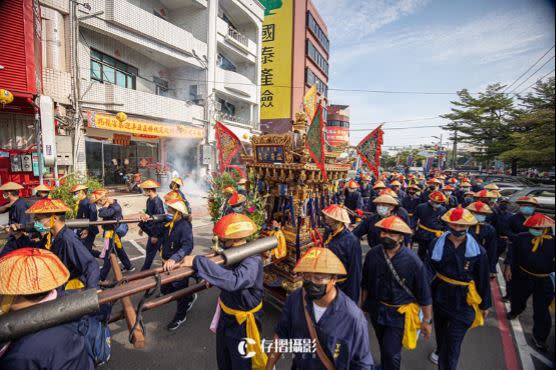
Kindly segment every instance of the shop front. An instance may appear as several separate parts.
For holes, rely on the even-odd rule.
[[[205,133],[203,128],[180,124],[163,123],[130,117],[123,121],[118,120],[114,114],[90,112],[87,115],[87,123],[85,143],[87,168],[89,176],[102,180],[106,186],[116,186],[126,184],[126,179],[137,173],[141,174],[142,179],[152,178],[162,182],[172,173],[176,171],[183,176],[184,169],[192,163],[196,166],[197,154]]]

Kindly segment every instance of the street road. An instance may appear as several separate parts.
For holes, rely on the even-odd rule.
[[[168,332],[165,327],[172,318],[175,311],[175,303],[144,313],[144,322],[147,330],[145,350],[136,350],[128,341],[128,331],[124,320],[112,325],[112,360],[103,368],[116,370],[127,369],[190,369],[195,370],[216,369],[215,336],[208,330],[215,309],[218,292],[216,287],[199,293],[199,299],[188,315],[187,322],[175,332]],[[528,309],[519,320],[509,324],[505,318],[497,284],[493,282],[494,297],[498,299],[498,307],[494,307],[484,327],[471,330],[466,337],[463,346],[459,369],[464,370],[531,369],[542,370],[554,368],[554,330],[549,340],[551,350],[546,354],[540,354],[529,346],[532,322],[532,309]],[[432,370],[436,368],[427,358],[435,346],[434,338],[428,341],[420,340],[417,350],[403,352],[402,359],[402,369],[423,370]],[[206,253],[211,243],[213,226],[199,221],[194,229],[195,243],[195,254]],[[143,251],[145,240],[130,231],[125,247],[135,266],[139,269],[143,262]],[[262,338],[272,339],[273,328],[280,317],[280,311],[271,305],[266,305]],[[375,362],[379,362],[378,344],[370,326],[371,346]],[[283,359],[279,364],[278,369],[290,369],[290,361]],[[154,262],[159,266],[160,258]],[[113,310],[119,310],[118,303]],[[128,241],[135,236],[136,240]]]

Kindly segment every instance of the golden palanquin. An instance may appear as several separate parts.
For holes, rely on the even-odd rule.
[[[253,137],[251,141],[253,150],[251,155],[242,158],[247,165],[250,177],[257,179],[256,190],[266,197],[267,226],[271,227],[273,220],[280,223],[287,242],[287,255],[279,259],[275,258],[265,269],[265,287],[270,294],[282,301],[289,292],[301,287],[303,279],[292,271],[298,259],[313,245],[314,230],[319,228],[322,235],[320,210],[331,204],[337,180],[346,178],[351,165],[347,163],[340,163],[337,158],[344,148],[326,152],[326,162],[325,167],[328,179],[324,180],[322,172],[313,161],[306,147],[306,132],[308,123],[305,114],[298,113],[291,132],[284,134],[272,134]]]

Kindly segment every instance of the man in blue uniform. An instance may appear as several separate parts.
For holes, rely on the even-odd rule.
[[[518,234],[529,231],[524,225],[526,219],[534,215],[538,205],[538,201],[535,197],[525,196],[517,199],[516,203],[519,207],[519,212],[513,215],[508,221],[508,225],[507,234],[511,243],[516,238]]]
[[[474,237],[477,242],[486,250],[489,262],[489,266],[491,278],[496,278],[496,267],[498,260],[497,254],[498,252],[498,237],[495,228],[487,222],[487,217],[493,213],[492,209],[485,203],[479,201],[472,204],[465,208],[470,211],[478,221],[477,225],[470,228],[470,235]]]
[[[419,186],[413,184],[408,187],[407,192],[407,196],[402,200],[401,205],[408,213],[409,219],[409,225],[411,229],[415,229],[416,225],[416,221],[415,217],[417,209],[419,205],[419,196],[418,194],[421,190]]]
[[[406,235],[411,235],[412,231],[406,223],[397,216],[392,216],[379,221],[375,226],[381,230],[381,244],[373,248],[367,253],[363,269],[362,288],[362,297],[363,309],[368,312],[380,345],[382,370],[399,370],[401,362],[401,352],[402,346],[410,350],[416,349],[417,339],[417,331],[421,330],[424,337],[428,339],[432,331],[432,300],[428,275],[423,263],[411,250],[402,246]],[[418,315],[421,308],[424,315],[422,322]]]
[[[328,248],[311,248],[298,262],[293,272],[303,274],[303,287],[289,295],[282,311],[282,316],[275,328],[275,335],[266,369],[272,370],[282,355],[275,344],[280,340],[305,341],[316,343],[316,351],[305,353],[293,353],[293,361],[292,368],[307,370],[327,369],[348,370],[367,370],[372,368],[373,362],[369,344],[368,324],[363,313],[351,299],[335,286],[339,277],[347,273],[339,258]]]
[[[451,185],[447,185],[442,188],[442,191],[445,195],[447,199],[446,207],[449,209],[457,207],[459,203],[455,195],[453,195],[455,190],[455,188]]]
[[[432,179],[427,180],[426,185],[427,185],[426,189],[422,192],[420,198],[420,202],[421,204],[429,202],[431,194],[437,192],[443,184],[442,181],[436,178],[432,178]]]
[[[439,370],[456,370],[463,340],[465,335],[470,328],[484,325],[484,321],[491,306],[491,298],[488,259],[485,251],[468,232],[469,227],[475,226],[478,222],[468,210],[461,208],[455,208],[445,213],[442,219],[448,226],[448,231],[431,243],[431,250],[427,258],[427,266],[433,278],[432,286],[433,308],[437,346],[437,356],[431,353],[431,361],[437,361]]]
[[[73,231],[65,226],[65,213],[70,210],[63,201],[58,199],[45,199],[38,201],[26,211],[28,214],[32,215],[35,221],[35,229],[40,233],[46,233],[46,242],[44,248],[54,253],[62,262],[66,266],[70,273],[70,279],[68,283],[65,287],[65,290],[99,288],[99,268],[97,262],[78,238]]]
[[[445,227],[441,219],[448,209],[445,208],[446,200],[446,196],[441,192],[436,191],[429,194],[429,202],[418,205],[415,217],[417,224],[417,230],[414,238],[418,245],[418,256],[424,261],[427,254],[429,246],[432,240],[439,237],[443,234]]]
[[[191,215],[192,211],[191,205],[184,194],[181,189],[183,186],[183,181],[180,177],[177,177],[173,178],[169,186],[170,189],[179,193],[186,206],[187,211],[189,216]]]
[[[536,348],[543,352],[548,351],[546,341],[551,331],[552,323],[549,306],[554,303],[554,275],[555,245],[553,237],[549,234],[554,225],[554,220],[544,215],[538,213],[526,220],[524,224],[528,231],[517,235],[511,247],[513,253],[509,253],[506,262],[505,277],[510,283],[512,287],[511,302],[511,311],[508,315],[508,319],[513,320],[525,310],[528,298],[533,294],[533,342]]]
[[[44,199],[50,198],[51,197],[51,193],[53,189],[49,186],[45,184],[41,184],[36,187],[33,190],[35,194],[39,200]]]
[[[135,268],[132,264],[123,247],[120,235],[116,231],[116,225],[103,225],[104,233],[104,247],[100,256],[104,261],[100,273],[100,278],[103,282],[107,277],[111,269],[110,254],[115,251],[118,257],[122,263],[125,271],[131,272],[135,270]],[[122,210],[117,200],[109,198],[107,196],[108,191],[104,189],[95,190],[91,195],[90,200],[92,203],[96,203],[98,210],[98,216],[105,220],[122,220],[123,218]]]
[[[462,182],[457,190],[456,189],[455,195],[457,198],[459,204],[464,206],[464,207],[468,205],[468,204],[464,205],[464,204],[466,193],[469,193],[468,197],[472,195],[471,186],[472,185],[468,182]]]
[[[354,213],[361,213],[364,207],[363,199],[360,192],[360,186],[356,181],[352,180],[348,183],[347,190],[347,194],[344,203],[345,207],[350,210]],[[351,224],[357,222],[357,216],[350,215]]]
[[[141,231],[147,234],[147,240],[145,260],[141,270],[142,271],[150,269],[157,252],[160,250],[161,241],[164,230],[163,224],[150,220],[151,216],[163,214],[165,213],[163,204],[161,199],[157,193],[157,188],[161,186],[156,181],[149,179],[140,184],[139,186],[147,197],[145,213],[141,215],[142,222],[138,223]]]
[[[395,210],[398,205],[398,201],[389,195],[382,195],[376,198],[375,198],[373,202],[376,208],[377,213],[367,217],[353,230],[353,234],[359,239],[366,235],[368,244],[371,248],[379,244],[380,244],[380,230],[374,225],[380,220],[395,214]]]
[[[364,205],[364,209],[366,209],[370,201],[371,201],[372,191],[371,179],[370,176],[366,174],[362,174],[361,177],[360,191],[362,196]]]
[[[395,180],[390,183],[390,187],[393,192],[395,192],[399,200],[402,201],[407,195],[405,191],[400,188],[402,188],[402,184],[400,181],[396,180]]]
[[[8,221],[9,225],[24,225],[30,222],[30,217],[25,213],[28,208],[27,204],[24,200],[19,197],[19,193],[23,186],[13,182],[8,182],[0,186],[0,191],[3,191],[3,196],[8,202],[6,205],[2,206],[2,213],[5,213],[8,209]]]
[[[497,221],[496,229],[498,237],[498,250],[497,254],[498,258],[507,250],[509,242],[507,231],[509,227],[509,221],[513,214],[509,209],[509,198],[503,197],[499,199],[498,203],[493,210],[497,215]]]
[[[216,331],[216,349],[218,368],[222,370],[229,369],[239,370],[243,369],[264,368],[266,361],[266,355],[261,348],[260,331],[262,327],[262,301],[264,293],[263,284],[263,259],[257,255],[246,258],[234,266],[220,266],[203,256],[186,256],[182,264],[183,266],[192,267],[196,270],[199,277],[221,290],[216,315],[219,315]],[[249,237],[257,232],[257,226],[247,215],[237,214],[229,214],[216,223],[213,230],[223,248],[229,248],[238,247],[246,244]],[[246,345],[246,338],[249,338],[248,351],[256,353],[251,359],[241,355],[238,349],[242,343]]]
[[[87,191],[88,187],[84,185],[79,184],[72,187],[71,192],[76,200],[77,206],[76,219],[87,219],[92,222],[94,222],[98,220],[96,205],[89,200],[87,196]],[[81,241],[94,257],[98,257],[101,253],[93,249],[95,239],[99,231],[98,226],[89,226],[88,228],[76,231]]]
[[[180,199],[166,202],[168,208],[168,212],[171,217],[171,221],[167,223],[164,232],[162,244],[162,253],[163,267],[164,271],[172,271],[186,256],[190,255],[193,249],[193,236],[191,223],[187,221],[187,210],[184,202]],[[167,325],[167,329],[171,331],[177,330],[182,324],[186,322],[186,316],[193,306],[197,298],[196,294],[181,298],[177,300],[177,310],[172,321]],[[168,294],[188,287],[188,278],[163,286],[161,290],[163,294]]]
[[[0,314],[19,310],[39,304],[55,300],[58,295],[58,289],[65,285],[70,277],[70,273],[56,256],[49,251],[33,248],[22,248],[7,255],[0,259],[0,297],[10,297],[9,303],[4,299]],[[74,369],[93,370],[95,361],[88,354],[85,339],[77,330],[78,325],[74,322],[61,325],[46,329],[24,336],[9,343],[0,344],[0,370],[39,369]]]
[[[359,303],[362,260],[362,251],[359,239],[345,227],[350,223],[349,216],[345,208],[337,205],[332,205],[321,211],[324,215],[324,221],[330,231],[330,234],[325,242],[325,246],[333,251],[335,255],[339,257],[348,272],[348,277],[338,282],[338,287],[349,297],[355,302]]]

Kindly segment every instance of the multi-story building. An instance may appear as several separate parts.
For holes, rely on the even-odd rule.
[[[262,43],[261,100],[261,128],[263,132],[274,132],[279,133],[289,131],[296,112],[301,110],[304,96],[308,89],[315,85],[321,98],[326,102],[328,93],[330,44],[326,25],[315,6],[311,0],[292,0],[279,2],[269,1],[262,1],[263,5],[267,6],[263,28]]]
[[[244,0],[89,0],[78,3],[67,0],[40,0],[43,22],[43,59],[44,93],[51,96],[68,113],[60,119],[70,124],[84,122],[74,139],[76,169],[86,170],[93,176],[103,178],[107,185],[122,183],[121,173],[140,173],[145,177],[155,177],[169,166],[187,174],[201,162],[202,145],[207,145],[214,119],[218,119],[237,130],[241,136],[258,129],[260,90],[257,86],[260,68],[259,54],[263,9],[258,1]],[[72,109],[78,107],[78,119],[72,121]],[[205,165],[211,165],[210,158],[204,158]]]
[[[344,147],[349,146],[350,142],[349,128],[350,126],[350,119],[349,106],[345,105],[329,105],[327,109],[328,112],[326,126],[326,135],[328,144],[333,147]]]

